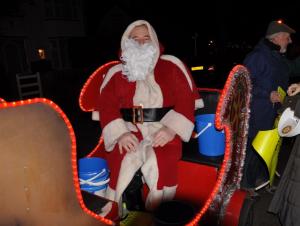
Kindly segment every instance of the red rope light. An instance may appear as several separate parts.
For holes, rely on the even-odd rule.
[[[201,91],[216,92],[221,93],[222,91],[222,90],[214,88],[199,88],[198,86],[197,90],[201,92]]]
[[[83,103],[84,99],[84,96],[87,91],[87,90],[89,86],[96,76],[100,74],[100,72],[101,72],[114,65],[120,63],[120,61],[111,61],[101,66],[97,69],[92,74],[88,79],[84,85],[80,93],[79,98],[79,105],[82,111],[86,112],[93,111],[94,111],[96,106],[94,106],[90,108],[85,107]],[[100,89],[100,87],[98,88]],[[100,92],[100,90],[98,91]]]
[[[206,201],[204,205],[192,220],[187,224],[185,225],[189,226],[193,226],[198,225],[198,223],[201,218],[205,213],[209,207],[216,196],[222,184],[222,179],[224,176],[226,172],[226,167],[227,163],[230,159],[231,153],[231,141],[232,133],[230,127],[227,125],[222,123],[221,113],[221,109],[224,104],[225,100],[226,94],[229,91],[230,85],[235,73],[235,71],[231,71],[231,72],[228,77],[227,81],[221,93],[217,107],[215,121],[216,128],[220,130],[224,129],[225,135],[225,149],[224,156],[220,170],[217,178],[217,182],[216,182],[210,195]],[[201,88],[197,90],[204,91],[215,91],[220,92],[220,90],[216,89],[209,89],[211,88],[203,89]]]
[[[98,143],[94,149],[87,155],[87,157],[91,157],[95,155],[94,154],[99,150],[99,148],[104,141],[104,140],[103,136],[101,136]]]

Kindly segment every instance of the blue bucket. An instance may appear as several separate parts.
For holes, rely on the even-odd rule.
[[[79,176],[80,186],[81,190],[84,190],[88,192],[96,194],[100,192],[101,191],[102,192],[107,188],[109,180],[109,172],[106,160],[101,158],[96,157],[93,157],[89,158],[83,158],[79,159]]]
[[[204,114],[200,115],[196,115],[196,128],[198,139],[198,144],[199,152],[204,155],[209,156],[217,156],[224,155],[225,143],[225,135],[223,130],[221,131],[216,130],[215,126],[214,125],[215,118],[215,114]]]

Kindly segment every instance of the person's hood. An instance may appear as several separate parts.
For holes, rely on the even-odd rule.
[[[121,52],[124,50],[125,40],[128,39],[130,34],[134,27],[142,25],[145,25],[148,29],[150,37],[154,45],[157,50],[157,53],[155,59],[155,63],[156,63],[163,48],[160,47],[162,47],[159,42],[155,31],[153,27],[150,24],[150,23],[144,20],[139,20],[135,21],[128,26],[122,36],[121,41]]]

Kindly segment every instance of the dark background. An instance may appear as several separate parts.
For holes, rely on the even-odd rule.
[[[145,19],[149,21],[157,31],[159,39],[165,47],[167,52],[181,56],[194,55],[194,41],[192,37],[197,33],[198,35],[197,42],[200,54],[204,51],[208,40],[215,40],[219,48],[223,48],[231,42],[236,43],[245,43],[253,45],[263,36],[269,22],[273,20],[281,19],[294,29],[299,30],[300,26],[298,17],[297,16],[299,9],[292,0],[279,3],[264,1],[194,1],[188,0],[175,2],[171,1],[145,1],[131,0],[129,1],[111,1],[107,2],[99,1],[85,1],[84,10],[86,14],[87,34],[90,36],[98,36],[101,31],[97,30],[106,14],[110,10],[114,7],[118,7],[126,13],[128,17],[127,19],[118,24],[110,24],[107,36],[113,37],[113,40],[116,40],[114,48],[118,48],[118,42],[122,33],[128,24],[136,19]]]
[[[241,64],[246,55],[264,35],[269,22],[273,20],[282,20],[291,27],[300,31],[300,21],[297,16],[299,10],[293,1],[284,1],[279,4],[274,2],[262,1],[194,1],[190,0],[180,1],[146,1],[132,0],[118,1],[117,0],[108,2],[98,1],[84,1],[84,10],[86,21],[86,32],[90,40],[83,48],[86,53],[85,62],[81,59],[75,65],[89,66],[93,68],[97,67],[99,61],[114,60],[118,58],[117,54],[120,46],[120,38],[128,24],[137,19],[143,19],[147,20],[152,24],[158,35],[159,40],[165,48],[165,53],[177,56],[189,66],[205,65],[207,69],[210,65],[214,65],[215,71],[210,71],[194,72],[196,79],[200,79],[200,74],[204,74],[198,82],[198,85],[221,88],[225,81],[228,73],[233,66],[237,64]],[[300,54],[299,44],[300,40],[299,32],[292,35],[293,43],[289,47],[287,54],[289,58],[294,58]],[[122,18],[111,21],[106,21],[105,18],[112,12],[115,7],[123,13]],[[218,77],[214,77],[217,73]]]

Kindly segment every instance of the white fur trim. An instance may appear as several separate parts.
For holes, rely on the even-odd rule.
[[[146,78],[144,81],[137,81],[136,84],[136,88],[133,100],[134,105],[139,106],[143,106],[143,108],[158,108],[162,107],[163,103],[163,97],[162,92],[160,87],[157,83],[154,78],[154,76],[151,72]]]
[[[100,118],[99,111],[93,111],[92,114],[92,120],[95,121],[100,121]]]
[[[195,101],[195,109],[199,109],[204,107],[204,104],[203,99],[198,99],[196,100]]]
[[[93,193],[98,196],[103,197],[105,198],[106,196],[106,189],[100,189],[102,190],[98,190]]]
[[[149,194],[147,197],[146,203],[145,206],[147,210],[153,210],[157,208],[161,202],[164,202],[172,200],[175,196],[177,187],[177,184],[176,186],[168,187],[164,186],[163,189],[164,190],[157,190],[156,188],[149,192]]]
[[[100,89],[100,93],[101,93],[103,89],[107,84],[110,80],[117,72],[122,71],[122,64],[118,64],[109,69],[101,85]]]
[[[123,159],[121,165],[118,177],[117,185],[116,187],[115,200],[118,204],[119,208],[119,214],[121,217],[122,213],[122,195],[125,190],[131,181],[137,171],[142,165],[143,163],[141,157],[142,150],[138,148],[139,149],[134,152],[127,152],[127,153]]]
[[[101,209],[101,213],[99,215],[103,217],[106,217],[112,209],[112,202],[110,201],[106,203]]]
[[[164,60],[170,61],[171,62],[178,66],[181,70],[185,76],[189,85],[191,89],[192,90],[193,90],[192,81],[186,68],[181,60],[176,57],[172,55],[162,55],[160,58]],[[203,108],[204,107],[204,103],[202,99],[198,99],[196,100],[195,101],[195,109]]]
[[[144,162],[145,162],[141,169],[144,179],[150,190],[150,191],[157,188],[157,184],[159,175],[158,169],[157,160],[155,153],[151,145],[147,147],[144,154]]]
[[[122,195],[128,185],[134,176],[137,171],[140,167],[144,178],[151,192],[151,191],[156,190],[158,178],[158,168],[157,163],[156,156],[151,144],[148,140],[143,140],[139,145],[135,152],[130,152],[126,154],[122,161],[117,184],[114,200],[118,203],[119,209],[119,214],[122,215]]]
[[[158,179],[159,175],[158,167],[156,155],[152,147],[153,146],[148,146],[148,147],[145,151],[145,156],[144,156],[146,163],[142,166],[141,171],[142,173],[145,181],[148,186],[149,190],[145,205],[146,209],[151,210],[153,210],[161,203],[163,195],[162,191],[158,191],[157,188]]]
[[[188,119],[183,115],[173,110],[170,110],[161,120],[160,122],[164,125],[173,130],[180,136],[183,141],[188,142],[190,138],[194,128],[194,123]]]
[[[129,132],[123,119],[119,118],[112,121],[103,128],[103,134],[105,147],[106,151],[112,151],[114,147],[117,142],[117,139],[123,134],[127,132]]]
[[[176,193],[177,185],[175,186],[170,187],[164,186],[163,189],[163,201],[166,202],[164,201],[169,201],[173,199],[174,198]]]
[[[151,190],[148,195],[145,203],[145,207],[148,211],[152,211],[154,210],[162,203],[163,199],[163,190],[157,190],[156,188],[152,190]]]
[[[109,200],[114,201],[115,199],[115,191],[116,190],[112,189],[109,185],[106,190],[105,198]]]
[[[99,215],[103,217],[104,217],[111,211],[112,207],[112,202],[110,201],[114,201],[115,194],[115,190],[114,190],[110,187],[108,186],[105,192],[105,196],[104,197],[109,200],[110,200],[109,202],[102,207],[101,212]]]
[[[186,68],[181,60],[174,56],[170,55],[162,55],[160,58],[164,60],[170,61],[179,67],[184,74],[186,78],[191,89],[192,91],[193,89],[192,82],[188,72],[186,69]]]

